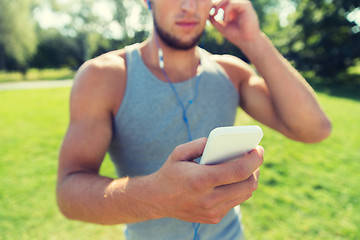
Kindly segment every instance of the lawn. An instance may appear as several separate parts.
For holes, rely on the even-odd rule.
[[[265,149],[264,165],[261,171],[259,190],[242,207],[248,240],[259,239],[360,239],[360,231],[359,227],[360,219],[360,193],[359,188],[360,176],[358,172],[360,165],[360,133],[359,129],[360,115],[360,101],[336,97],[320,94],[319,98],[322,105],[332,121],[333,129],[331,137],[319,144],[311,145],[299,143],[286,139],[268,128],[264,128],[264,136],[262,143]]]
[[[56,206],[55,195],[55,186],[58,150],[68,122],[68,106],[69,88],[60,88],[56,89],[26,90],[0,92],[1,105],[0,110],[0,228],[0,239],[18,240],[32,239],[78,239],[122,239],[122,226],[108,227],[69,221],[62,217]],[[108,175],[115,174],[108,163],[103,172]]]
[[[360,162],[360,141],[358,124],[360,120],[360,102],[357,100],[320,94],[318,98],[333,122],[333,132],[330,138],[319,144],[313,145],[302,144],[288,140],[263,125],[264,137],[261,143],[265,148],[265,161],[262,168],[259,188],[250,200],[242,205],[247,239],[360,239],[360,230],[358,226],[360,222],[360,191],[358,190]],[[57,210],[55,198],[55,186],[58,150],[68,122],[68,106],[69,88],[8,91],[0,92],[0,235],[1,239],[123,239],[122,226],[101,226],[66,220]],[[107,157],[100,173],[109,176],[114,176],[114,171]],[[236,124],[255,124],[245,115],[239,112]]]

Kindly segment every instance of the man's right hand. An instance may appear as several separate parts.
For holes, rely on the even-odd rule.
[[[159,217],[174,217],[185,221],[203,223],[216,224],[228,213],[230,209],[240,204],[248,199],[257,188],[259,175],[259,168],[263,161],[263,148],[259,146],[256,149],[234,161],[217,165],[201,165],[194,162],[193,160],[201,156],[206,143],[206,138],[201,138],[185,144],[177,146],[171,154],[160,170],[150,176],[152,184],[154,209]]]

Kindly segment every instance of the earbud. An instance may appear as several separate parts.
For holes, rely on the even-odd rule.
[[[164,69],[164,63],[163,52],[161,48],[159,47],[158,46],[158,51],[159,63],[159,67],[162,69]]]
[[[152,9],[151,8],[151,4],[150,0],[147,0],[148,9],[151,11]]]

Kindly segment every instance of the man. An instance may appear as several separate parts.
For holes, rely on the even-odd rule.
[[[131,239],[241,239],[243,235],[239,216],[233,208],[248,199],[257,188],[260,167],[263,157],[263,150],[260,146],[248,154],[231,162],[212,166],[196,164],[195,160],[201,156],[206,142],[205,138],[214,127],[233,125],[237,104],[252,117],[292,139],[305,142],[317,142],[327,137],[331,128],[330,123],[318,104],[313,91],[306,82],[277,51],[259,27],[258,18],[250,2],[243,0],[223,0],[213,4],[210,0],[151,0],[150,5],[154,20],[154,32],[145,42],[105,54],[87,62],[81,67],[76,77],[71,96],[71,116],[69,128],[60,151],[57,193],[59,206],[64,215],[72,219],[103,224],[127,223],[126,236]],[[236,57],[211,55],[196,46],[208,19],[222,35],[242,50],[261,74],[262,79],[245,63]],[[120,178],[115,179],[99,176],[99,168],[108,150]],[[220,9],[224,11],[223,21],[214,17]]]

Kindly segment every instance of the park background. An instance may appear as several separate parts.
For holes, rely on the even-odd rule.
[[[262,168],[259,188],[250,200],[242,204],[247,239],[360,239],[360,192],[358,186],[360,178],[360,132],[358,126],[360,119],[360,5],[359,0],[282,0],[257,0],[252,3],[257,10],[263,31],[268,35],[282,54],[303,74],[318,93],[320,103],[332,121],[333,131],[329,138],[318,144],[303,144],[288,140],[270,129],[260,124],[264,131],[262,143],[266,150],[264,164]],[[0,85],[0,239],[123,239],[122,226],[102,226],[66,220],[59,212],[56,205],[55,190],[58,151],[68,123],[68,103],[70,87],[41,89],[1,91]],[[57,80],[72,79],[78,67],[88,59],[135,42],[143,41],[148,35],[151,25],[150,15],[140,1],[130,0],[0,0],[0,82],[4,83],[43,80]],[[213,53],[229,53],[247,60],[240,51],[226,41],[209,24],[199,45]],[[235,125],[257,124],[239,109]],[[107,155],[100,174],[116,177]]]

